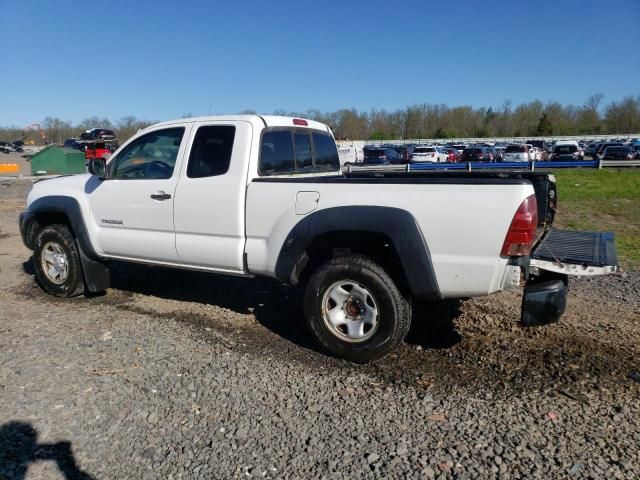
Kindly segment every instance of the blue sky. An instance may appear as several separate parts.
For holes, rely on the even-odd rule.
[[[152,120],[177,118],[188,112],[197,115],[211,113],[236,113],[246,108],[268,113],[280,108],[289,111],[385,108],[391,110],[420,102],[499,107],[507,97],[516,104],[537,99],[582,104],[591,93],[604,92],[605,103],[629,95],[640,95],[640,0],[439,1],[245,1],[239,2],[155,0],[68,1],[0,0],[0,44],[4,53],[0,65],[0,125],[26,125],[51,115],[75,122],[94,115],[116,119],[126,115]]]

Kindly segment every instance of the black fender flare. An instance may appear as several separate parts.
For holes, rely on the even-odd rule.
[[[296,224],[287,236],[280,251],[276,264],[275,273],[277,278],[286,283],[296,284],[300,266],[304,261],[307,249],[318,236],[333,232],[357,231],[362,232],[369,232],[386,235],[391,241],[400,259],[413,298],[417,300],[433,300],[442,298],[439,289],[429,250],[423,235],[414,217],[408,211],[398,208],[378,206],[343,206],[319,210],[306,216]]]
[[[87,289],[91,292],[98,292],[106,290],[110,285],[110,275],[109,270],[104,264],[91,243],[78,201],[74,197],[64,196],[43,196],[32,202],[27,210],[20,214],[19,221],[20,230],[23,242],[29,249],[33,249],[33,235],[32,228],[38,215],[45,213],[54,213],[64,215],[68,221],[75,236]]]

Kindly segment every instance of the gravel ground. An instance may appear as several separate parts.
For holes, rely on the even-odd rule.
[[[573,282],[567,315],[556,325],[528,330],[517,326],[520,295],[505,292],[488,298],[418,305],[408,342],[393,355],[372,365],[358,366],[325,356],[311,344],[303,323],[299,292],[264,279],[250,280],[115,264],[113,286],[106,295],[62,301],[46,295],[34,284],[28,250],[21,245],[16,222],[29,183],[0,181],[0,397],[0,479],[27,479],[84,478],[638,478],[640,474],[640,360],[640,273]]]

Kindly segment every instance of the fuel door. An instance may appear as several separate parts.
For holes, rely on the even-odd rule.
[[[320,195],[319,192],[313,191],[299,191],[296,196],[295,211],[296,215],[305,215],[312,212],[316,209],[319,202]]]

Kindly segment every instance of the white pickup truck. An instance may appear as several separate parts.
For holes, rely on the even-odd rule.
[[[589,275],[615,272],[617,267],[613,237],[610,233],[567,232],[551,228],[557,201],[554,177],[542,172],[503,172],[341,173],[335,141],[328,126],[314,121],[287,117],[246,115],[181,119],[148,127],[126,142],[107,160],[94,158],[89,165],[90,174],[60,177],[36,182],[28,196],[26,209],[19,218],[24,244],[34,251],[33,260],[38,283],[49,293],[63,298],[109,288],[109,260],[121,260],[242,276],[267,276],[304,288],[304,311],[311,335],[331,353],[360,363],[383,356],[401,342],[410,328],[412,302],[486,295],[511,287],[524,286],[521,322],[531,326],[557,321],[565,309],[568,274]]]

